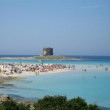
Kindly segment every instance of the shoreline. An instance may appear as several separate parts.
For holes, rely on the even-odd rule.
[[[3,74],[0,76],[7,77],[22,77],[20,78],[27,76],[25,77],[30,76],[43,75],[50,74],[54,74],[58,73],[56,74],[64,72],[69,72],[73,71],[74,72],[79,71],[83,72],[94,71],[110,71],[110,65],[105,65],[107,66],[103,65],[105,66],[101,65],[75,65],[75,67],[69,67],[71,68],[67,67],[69,68],[59,69],[55,69],[48,71],[36,73],[35,71],[33,72],[29,72],[23,71],[22,73],[18,73],[10,74],[9,75],[1,73]]]
[[[34,76],[41,75],[52,74],[64,72],[68,72],[72,70],[66,69],[58,69],[60,70],[56,70],[45,72],[41,72],[38,74],[37,74],[34,72],[23,72],[19,74],[20,73],[9,74],[11,75],[2,74],[2,77],[23,77],[27,76],[25,77],[30,76]]]
[[[14,74],[18,74],[16,75],[18,76],[22,75],[20,74],[24,75],[24,73],[27,74],[31,73],[32,74],[33,73],[37,75],[39,75],[41,73],[45,73],[49,72],[56,71],[60,70],[61,73],[61,70],[68,69],[68,66],[67,66],[63,64],[43,64],[43,62],[40,63],[42,64],[37,65],[39,64],[29,64],[19,63],[15,64],[5,63],[0,64],[0,75],[3,76],[14,76],[12,75],[17,76]]]
[[[0,60],[87,60],[87,58],[78,58],[66,56],[60,55],[49,55],[47,56],[37,56],[23,57],[9,57],[11,56],[7,57],[0,57]]]

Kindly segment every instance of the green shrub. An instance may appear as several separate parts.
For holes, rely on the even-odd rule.
[[[37,101],[34,105],[35,110],[101,110],[94,104],[92,104],[88,105],[87,102],[83,99],[79,97],[71,99],[72,100],[66,100],[68,99],[64,96],[46,96],[42,99],[39,99],[38,102]]]
[[[8,100],[6,101],[1,103],[0,106],[0,110],[30,110],[29,107],[30,106],[27,106],[21,103],[19,104],[17,104],[17,102],[11,99],[12,100]]]
[[[68,102],[67,104],[67,98],[64,96],[46,96],[42,99],[38,100],[38,102],[34,104],[35,110],[68,110],[69,105],[70,106]],[[67,105],[68,103],[68,107]]]
[[[95,104],[87,104],[87,102],[83,99],[79,97],[71,99],[72,100],[66,100],[68,99],[64,96],[46,96],[42,99],[39,99],[37,102],[30,106],[30,104],[21,103],[17,103],[17,102],[11,99],[9,99],[6,101],[1,103],[0,106],[0,110],[102,110]]]
[[[79,97],[75,98],[74,98],[69,101],[73,106],[74,110],[81,110],[86,109],[87,105],[87,101],[86,103],[85,100]]]
[[[89,104],[88,106],[88,110],[100,110],[100,108],[95,104]]]

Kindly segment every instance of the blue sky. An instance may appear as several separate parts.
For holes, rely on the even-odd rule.
[[[57,55],[109,55],[110,57],[110,0],[0,0],[0,53],[1,55],[6,54],[19,54],[38,55],[42,54],[42,48],[45,47],[50,47],[54,48],[54,54]]]

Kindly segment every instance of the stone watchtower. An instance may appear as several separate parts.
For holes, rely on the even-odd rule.
[[[53,48],[43,48],[43,56],[53,55]]]

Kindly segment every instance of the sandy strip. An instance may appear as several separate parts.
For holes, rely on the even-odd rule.
[[[71,71],[68,69],[59,69],[57,70],[45,72],[41,72],[38,74],[37,74],[34,72],[28,72],[16,73],[8,75],[4,74],[1,74],[1,76],[6,77],[10,76],[13,77],[21,77],[28,76],[39,75],[50,74],[57,73]]]
[[[41,72],[38,74],[37,74],[34,72],[28,72],[16,73],[8,75],[4,74],[0,74],[5,77],[9,76],[14,77],[22,77],[27,76],[38,75],[51,74],[59,73],[63,72],[76,71],[86,71],[84,72],[93,71],[106,71],[105,68],[108,68],[107,72],[108,71],[110,71],[110,65],[105,65],[107,66],[103,65],[105,66],[95,65],[75,65],[75,66],[74,70],[73,68],[71,69],[65,68],[67,69],[58,69],[51,71],[45,72]]]

